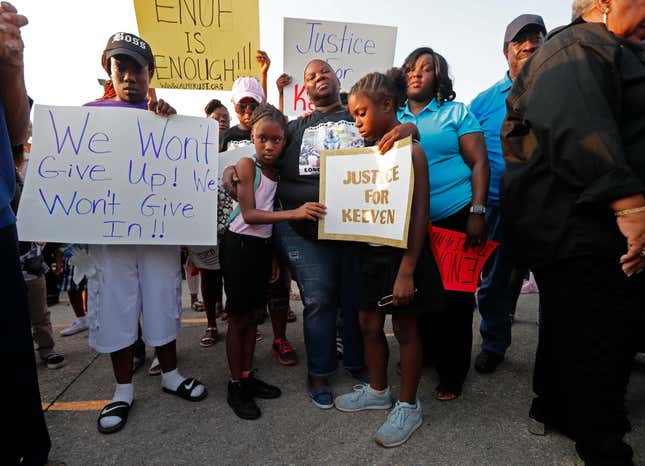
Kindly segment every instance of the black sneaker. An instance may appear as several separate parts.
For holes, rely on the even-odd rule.
[[[476,371],[483,374],[493,373],[496,369],[499,364],[504,360],[504,355],[502,354],[491,352],[486,350],[482,350],[476,358],[474,366]]]
[[[242,380],[242,384],[244,385],[250,396],[265,399],[273,399],[281,396],[281,390],[277,387],[270,385],[255,377],[255,369],[250,373],[249,377]]]
[[[227,402],[237,416],[243,419],[249,420],[253,420],[257,419],[261,416],[261,412],[247,388],[240,382],[235,382],[229,381],[227,392]]]

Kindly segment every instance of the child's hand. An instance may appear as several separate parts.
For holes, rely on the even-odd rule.
[[[175,109],[162,99],[160,99],[157,101],[148,100],[148,109],[159,115],[164,116],[168,116],[173,115],[177,113]]]
[[[256,58],[257,61],[260,65],[262,74],[267,74],[270,66],[271,61],[267,53],[261,50],[259,50],[255,53],[257,53]]]
[[[300,208],[294,210],[294,220],[306,220],[315,221],[322,218],[326,215],[326,206],[317,202],[308,202],[298,207]]]
[[[282,93],[284,88],[285,87],[291,83],[292,79],[288,74],[284,73],[280,75],[276,81],[276,85],[279,92],[280,93]]]
[[[394,307],[409,305],[413,300],[415,291],[413,275],[411,274],[403,274],[399,272],[395,281],[393,291],[393,299],[392,303]]]

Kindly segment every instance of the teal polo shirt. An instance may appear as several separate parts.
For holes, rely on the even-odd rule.
[[[460,152],[459,139],[463,135],[482,131],[477,119],[470,113],[465,105],[459,102],[444,102],[440,107],[434,98],[416,117],[410,110],[408,103],[398,111],[398,120],[403,123],[410,122],[416,125],[420,134],[420,142],[428,161],[430,181],[430,219],[434,221],[441,220],[454,214],[469,204],[472,198],[471,175],[471,170],[465,162]]]
[[[512,81],[507,72],[502,79],[476,97],[471,103],[469,109],[478,120],[483,130],[487,149],[490,169],[490,183],[488,195],[488,204],[494,206],[500,206],[500,186],[501,178],[505,168],[502,151],[500,134],[503,122],[506,115],[506,99],[512,86]]]

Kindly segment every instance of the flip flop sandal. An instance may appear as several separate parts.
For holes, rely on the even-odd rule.
[[[192,303],[191,308],[196,312],[204,312],[205,310],[204,304],[200,301],[194,301],[196,302]]]
[[[434,398],[439,401],[451,401],[457,399],[459,396],[459,394],[446,390],[436,389],[434,393]]]
[[[204,385],[197,380],[191,377],[184,380],[179,386],[176,391],[171,390],[165,387],[162,387],[164,392],[175,395],[186,400],[191,401],[200,401],[207,396],[207,391],[205,387],[201,395],[197,396],[192,396],[193,389],[199,385]]]
[[[208,327],[206,330],[205,335],[201,338],[200,343],[201,348],[208,348],[214,346],[219,336],[217,328],[213,327]]]
[[[116,402],[112,402],[106,405],[102,410],[97,421],[97,425],[99,433],[108,434],[115,433],[123,428],[127,424],[128,415],[134,401],[130,404],[123,401],[118,401]],[[109,416],[115,416],[121,418],[120,422],[112,427],[106,428],[101,425],[100,420]]]

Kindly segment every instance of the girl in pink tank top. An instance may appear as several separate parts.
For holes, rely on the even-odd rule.
[[[264,308],[267,285],[271,279],[278,279],[272,271],[272,248],[270,242],[273,224],[284,221],[305,220],[315,221],[324,216],[326,208],[321,204],[311,201],[293,210],[273,212],[273,207],[278,178],[277,171],[274,167],[285,146],[286,122],[284,115],[270,104],[262,104],[253,113],[251,120],[252,131],[251,137],[256,149],[255,159],[243,158],[236,164],[238,207],[232,213],[233,218],[223,237],[220,253],[226,298],[226,310],[228,314],[227,351],[230,373],[227,401],[237,416],[246,419],[257,419],[261,414],[254,398],[278,398],[281,390],[258,379],[252,370],[258,312]]]

